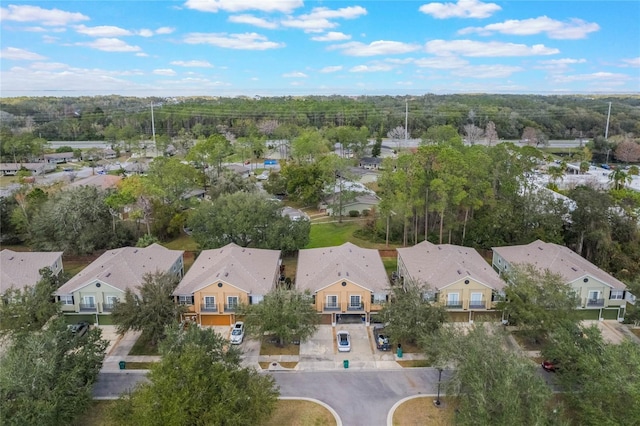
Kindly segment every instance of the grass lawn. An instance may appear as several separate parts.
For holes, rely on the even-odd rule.
[[[131,349],[128,355],[134,356],[141,355],[149,355],[154,356],[159,355],[158,348],[151,345],[149,341],[143,333],[138,339]]]
[[[541,351],[544,346],[544,342],[540,341],[534,342],[530,339],[524,337],[522,333],[518,331],[513,331],[512,334],[520,346],[527,351]]]
[[[125,369],[128,370],[148,370],[153,365],[158,363],[155,362],[126,362]]]
[[[631,328],[630,331],[638,337],[640,338],[640,328]]]
[[[427,367],[431,366],[431,363],[427,360],[404,360],[402,361],[396,361],[398,364],[404,368],[419,367]]]
[[[278,362],[278,363],[281,367],[294,369],[298,364],[298,362],[293,362],[281,361],[283,362]],[[259,364],[261,368],[266,370],[266,369],[270,368],[271,362],[264,361],[260,361]]]
[[[261,423],[261,426],[279,426],[283,425],[292,426],[325,426],[336,425],[335,417],[324,407],[311,401],[295,400],[279,400],[272,416],[268,421]]]
[[[198,249],[198,245],[191,236],[185,234],[181,234],[180,236],[173,240],[165,243],[160,243],[165,247],[172,250],[197,251]]]
[[[402,342],[401,341],[401,346],[403,350],[403,353],[420,353],[422,352],[418,345],[416,343]],[[391,348],[395,351],[397,348],[397,344],[393,344]]]
[[[438,409],[433,403],[435,397],[431,396],[422,397],[414,398],[403,403],[394,412],[392,422],[394,426],[422,425],[439,426],[446,426],[454,424],[454,412],[455,408],[451,403],[449,398],[441,397],[442,406]]]
[[[297,267],[297,263],[298,259],[297,256],[287,256],[282,258],[282,265],[285,266],[285,277],[289,277],[292,281],[295,281]]]
[[[276,344],[270,341],[274,338],[271,336],[265,336],[262,340],[260,351],[260,355],[299,355],[300,345],[296,345],[289,343],[281,347]]]
[[[16,176],[6,176],[2,175],[4,176],[0,176],[0,187],[4,187],[8,186],[12,184],[19,183],[19,178]]]
[[[108,414],[117,401],[113,400],[94,400],[91,404],[87,411],[74,422],[73,426],[114,426],[116,425],[108,420]]]
[[[333,223],[324,223],[312,224],[310,234],[310,239],[309,244],[304,248],[313,248],[337,246],[344,244],[346,242],[350,242],[360,247],[366,248],[385,249],[385,243],[376,243],[354,236],[354,232],[360,229],[363,223],[361,220],[357,222]]]
[[[382,260],[386,271],[389,276],[390,276],[392,272],[397,271],[397,257],[387,258],[389,257],[383,257]]]
[[[89,260],[64,260],[63,258],[63,263],[64,271],[72,277],[76,275],[80,272],[87,266],[92,262]]]

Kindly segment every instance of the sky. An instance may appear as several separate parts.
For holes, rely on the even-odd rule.
[[[560,94],[640,93],[640,1],[544,1],[485,2],[478,0],[456,0],[442,2],[382,0],[345,1],[261,0],[173,0],[2,1],[0,9],[0,97],[105,95],[178,97],[201,96],[408,95],[464,93]]]

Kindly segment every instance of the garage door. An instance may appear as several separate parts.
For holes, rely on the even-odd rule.
[[[201,315],[201,324],[204,326],[228,326],[232,324],[232,320],[231,315]]]

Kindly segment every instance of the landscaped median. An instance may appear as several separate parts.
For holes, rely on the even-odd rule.
[[[438,407],[434,402],[437,396],[429,395],[419,395],[410,397],[400,401],[391,410],[389,414],[392,426],[417,425],[445,426],[454,425],[455,407],[455,401],[451,398],[443,397],[439,398],[441,403]]]

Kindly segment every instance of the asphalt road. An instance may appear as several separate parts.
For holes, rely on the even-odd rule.
[[[438,370],[430,368],[411,368],[398,370],[358,371],[354,370],[281,372],[265,373],[272,374],[280,388],[281,397],[303,397],[317,399],[331,406],[339,415],[344,425],[355,426],[385,426],[388,413],[394,404],[405,397],[423,394],[435,394],[437,390]],[[93,397],[103,399],[116,398],[122,393],[132,388],[138,383],[145,380],[145,372],[126,371],[125,372],[100,373],[98,381],[94,387]]]

